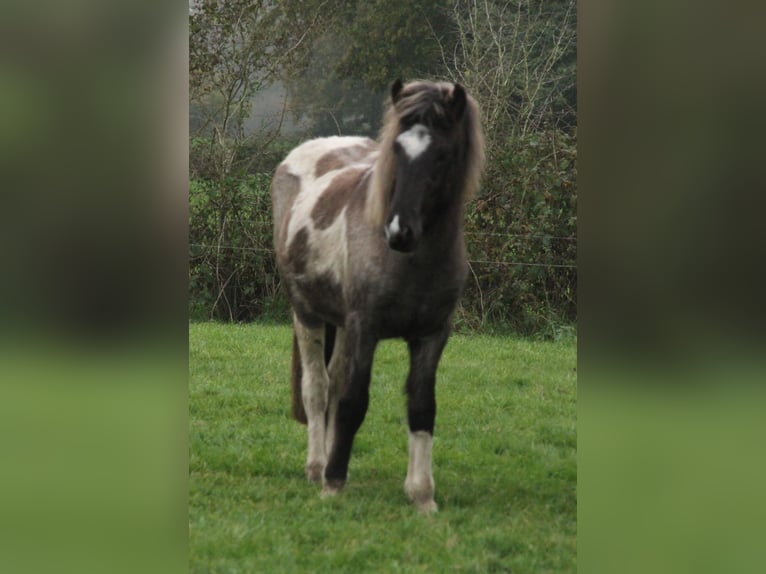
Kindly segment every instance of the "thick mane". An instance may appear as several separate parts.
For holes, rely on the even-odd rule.
[[[380,153],[374,167],[369,196],[366,204],[365,213],[368,222],[375,227],[384,224],[389,205],[396,170],[394,148],[394,142],[400,131],[400,119],[412,115],[425,115],[429,113],[435,117],[445,117],[446,107],[453,94],[454,84],[443,82],[414,81],[404,86],[396,103],[389,101],[384,116],[383,125],[378,138]],[[463,201],[467,201],[474,197],[478,191],[485,160],[483,136],[477,102],[467,94],[466,107],[460,122],[464,161],[462,192]]]

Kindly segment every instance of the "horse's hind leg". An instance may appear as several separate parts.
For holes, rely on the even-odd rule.
[[[294,327],[299,349],[302,370],[301,391],[303,403],[306,412],[308,432],[308,449],[307,460],[305,469],[307,477],[310,481],[320,481],[327,461],[325,450],[325,432],[328,397],[329,377],[325,366],[324,351],[325,331],[324,324],[316,328],[309,327],[294,316]]]
[[[334,348],[328,367],[329,381],[329,386],[326,430],[325,439],[325,451],[329,457],[330,452],[331,453],[335,435],[336,423],[335,419],[336,417],[340,395],[343,389],[345,378],[346,360],[345,337],[345,330],[341,328],[336,328]]]
[[[409,341],[410,361],[410,370],[407,381],[409,437],[408,444],[409,455],[407,475],[404,486],[407,495],[421,512],[434,512],[438,509],[434,499],[435,486],[432,473],[432,441],[436,411],[435,390],[435,375],[439,360],[448,337],[448,329],[434,337]]]
[[[356,317],[347,317],[342,339],[344,351],[342,355],[345,359],[342,365],[338,365],[338,372],[343,372],[343,386],[338,398],[336,414],[332,417],[334,424],[334,434],[324,478],[323,496],[333,495],[343,488],[347,477],[349,460],[355,435],[365,417],[369,401],[369,387],[373,355],[377,342],[368,330],[364,329]]]

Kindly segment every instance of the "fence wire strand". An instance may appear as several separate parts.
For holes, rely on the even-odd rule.
[[[562,264],[550,263],[530,262],[508,261],[478,260],[469,259],[469,264],[488,264],[493,265],[516,266],[542,267],[559,268],[575,269],[578,267],[573,264]],[[254,247],[245,247],[222,245],[213,245],[193,243],[189,247],[208,249],[225,249],[258,252],[264,252],[274,254],[274,250],[270,248]]]

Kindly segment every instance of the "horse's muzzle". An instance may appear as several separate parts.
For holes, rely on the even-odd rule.
[[[398,214],[392,219],[384,229],[384,234],[390,248],[397,251],[404,252],[412,252],[416,246],[419,233],[415,232],[411,226],[400,222]]]
[[[416,243],[411,233],[409,235],[399,234],[388,237],[388,244],[391,249],[402,252],[411,252],[415,250]]]

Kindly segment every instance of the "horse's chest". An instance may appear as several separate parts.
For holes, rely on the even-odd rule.
[[[393,292],[388,305],[384,308],[379,310],[382,328],[385,333],[392,336],[425,335],[442,329],[452,313],[456,305],[462,290],[462,282],[453,279],[449,280],[445,279],[437,282],[430,281],[401,288]]]

